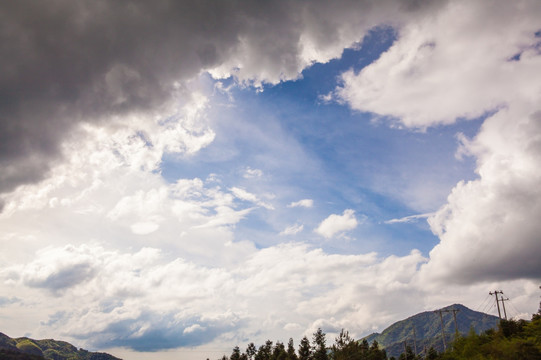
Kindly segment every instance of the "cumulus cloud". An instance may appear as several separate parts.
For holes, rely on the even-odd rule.
[[[376,288],[400,288],[410,283],[418,263],[424,260],[418,252],[402,257],[378,259],[374,253],[362,255],[330,255],[302,244],[282,244],[256,252],[231,268],[202,266],[180,258],[167,260],[164,253],[156,249],[146,248],[134,253],[128,252],[109,251],[98,245],[88,245],[53,248],[37,253],[30,265],[16,265],[11,269],[22,273],[12,286],[25,286],[38,292],[33,296],[56,296],[55,306],[51,310],[51,320],[45,324],[51,328],[60,327],[66,334],[98,347],[123,346],[142,351],[148,351],[203,344],[241,327],[255,336],[262,323],[267,323],[272,331],[281,331],[284,327],[292,331],[303,332],[312,322],[311,318],[315,308],[318,318],[335,316],[341,318],[339,324],[351,328],[357,320],[370,318],[365,310],[374,306],[376,300],[367,302],[362,306],[351,306],[352,299]],[[46,279],[53,270],[40,274],[39,269],[71,269],[77,264],[84,264],[95,270],[83,279],[63,282],[62,293],[45,295],[28,279],[41,278]],[[4,279],[15,271],[0,272]],[[257,312],[263,306],[269,310],[265,313]],[[57,289],[56,283],[48,283],[50,288]],[[323,305],[333,297],[339,300]]]
[[[461,1],[447,2],[443,9],[412,22],[399,29],[399,40],[375,62],[356,73],[352,70],[342,74],[343,85],[336,90],[337,97],[346,102],[355,110],[371,112],[394,119],[398,123],[408,127],[423,128],[437,124],[447,124],[455,122],[457,118],[476,118],[488,111],[496,110],[517,98],[530,99],[537,93],[539,86],[532,78],[541,61],[537,50],[539,39],[535,34],[539,29],[538,15],[541,10],[539,2],[525,0],[513,2],[500,1],[497,6],[487,7],[485,3]],[[501,27],[502,22],[512,22],[513,26],[504,31]],[[521,54],[519,61],[509,61],[517,53]],[[459,27],[456,22],[457,17],[461,19]]]
[[[291,202],[289,205],[288,203],[288,207],[302,207],[309,208],[313,207],[313,200],[311,199],[303,199],[295,202]]]
[[[498,279],[513,279],[538,276],[541,270],[535,256],[541,249],[537,238],[541,201],[538,190],[541,184],[537,170],[541,164],[539,148],[539,97],[541,86],[535,76],[541,64],[538,15],[541,11],[541,4],[535,1],[499,2],[497,6],[461,1],[447,2],[443,8],[400,28],[397,41],[376,61],[357,73],[352,70],[342,74],[343,85],[336,89],[335,96],[356,110],[374,112],[376,117],[391,119],[395,125],[422,129],[431,126],[487,116],[478,134],[471,141],[462,137],[462,145],[456,154],[476,157],[479,180],[458,183],[449,196],[447,203],[434,215],[429,217],[430,226],[442,242],[430,252],[430,262],[422,268],[427,280],[436,278],[467,283]],[[513,24],[504,30],[501,23]]]
[[[24,283],[29,286],[47,289],[55,293],[62,290],[75,286],[93,277],[96,270],[96,264],[91,260],[94,260],[90,252],[90,248],[85,246],[78,248],[69,245],[61,249],[48,249],[43,251],[39,256],[38,260],[28,264],[18,271]]]
[[[442,241],[430,253],[430,262],[424,268],[427,276],[465,283],[477,282],[484,279],[493,280],[497,279],[538,278],[541,270],[537,255],[541,250],[541,246],[538,237],[541,227],[538,220],[541,215],[541,177],[538,170],[541,163],[541,112],[536,105],[532,110],[504,109],[485,121],[482,132],[468,144],[468,148],[478,159],[480,180],[459,183],[449,196],[448,203],[429,219],[430,226]]]
[[[356,219],[354,210],[350,209],[345,209],[342,215],[333,214],[328,217],[322,221],[319,225],[314,231],[322,236],[326,238],[332,238],[335,234],[355,229],[357,227],[358,223],[357,219]]]

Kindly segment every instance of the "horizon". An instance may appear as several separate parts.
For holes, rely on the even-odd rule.
[[[541,232],[541,85],[536,75],[541,67],[541,3],[533,0],[487,2],[343,1],[208,2],[204,1],[104,2],[16,2],[0,4],[2,51],[0,62],[0,271],[0,332],[35,338],[52,337],[128,359],[214,358],[215,350],[270,339],[309,336],[319,327],[332,339],[345,327],[355,339],[414,314],[458,302],[473,310],[495,311],[488,292],[504,290],[510,317],[529,318],[539,307]]]

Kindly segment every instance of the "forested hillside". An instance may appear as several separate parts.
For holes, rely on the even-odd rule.
[[[375,339],[380,345],[386,349],[388,356],[398,356],[404,351],[404,347],[408,345],[419,352],[423,352],[425,348],[428,349],[432,347],[440,353],[444,350],[442,338],[442,320],[446,342],[449,345],[455,338],[455,319],[458,333],[464,335],[468,334],[471,328],[477,333],[481,333],[489,329],[498,327],[499,318],[485,313],[474,311],[460,304],[454,304],[434,311],[426,311],[397,322],[388,327],[380,333],[375,333],[364,338],[371,344]],[[440,311],[442,316],[440,320]]]
[[[67,342],[50,339],[40,340],[36,340],[25,337],[17,338],[12,338],[0,332],[0,359],[5,360],[36,360],[40,359],[55,360],[121,360],[107,353],[90,352],[83,349],[79,349]]]
[[[454,318],[452,317],[452,327],[448,327],[448,322],[444,322],[444,328],[449,334],[446,351],[439,351],[433,346],[416,346],[413,341],[401,343],[401,350],[392,354],[378,342],[377,338],[387,339],[394,346],[400,343],[400,339],[408,336],[412,324],[419,327],[418,336],[429,336],[429,339],[417,337],[417,345],[437,340],[437,332],[441,341],[441,322],[438,313],[436,319],[440,326],[438,330],[433,318],[430,313],[422,313],[394,324],[380,334],[374,334],[361,340],[352,339],[348,332],[343,329],[332,345],[327,343],[326,334],[319,328],[313,335],[311,341],[305,336],[301,340],[296,350],[293,338],[285,345],[279,341],[275,343],[269,340],[258,348],[254,343],[249,343],[244,353],[237,345],[229,357],[224,355],[221,360],[383,360],[388,359],[409,360],[426,360],[503,359],[541,360],[541,311],[533,316],[532,321],[520,320],[497,320],[496,328],[490,328],[493,316],[475,312],[458,305],[442,309],[460,309],[465,315],[460,323],[457,318],[458,335],[454,333]],[[473,315],[468,333],[463,333],[466,319]],[[475,332],[480,327],[489,327],[486,331]],[[478,322],[479,316],[487,318]],[[424,318],[428,323],[421,323]]]

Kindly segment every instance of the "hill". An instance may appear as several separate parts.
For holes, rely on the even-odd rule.
[[[25,337],[17,338],[12,338],[0,332],[0,358],[8,360],[38,360],[42,359],[53,360],[121,360],[107,353],[92,352],[82,349],[78,349],[70,343],[63,341],[59,341],[51,339],[40,340],[36,340]]]
[[[404,350],[404,342],[413,349],[416,347],[418,354],[432,346],[435,350],[443,351],[443,345],[441,331],[441,322],[439,313],[432,311],[427,311],[412,316],[404,320],[399,321],[393,324],[380,333],[374,333],[364,338],[371,344],[375,339],[381,346],[385,348],[389,357],[392,356],[398,357]],[[454,309],[459,311],[456,314],[456,320],[459,334],[467,334],[472,326],[477,334],[491,328],[497,328],[499,321],[498,317],[472,310],[460,304],[455,304],[437,310],[449,310]],[[450,311],[442,313],[446,343],[450,344],[454,338],[455,328],[453,313]]]

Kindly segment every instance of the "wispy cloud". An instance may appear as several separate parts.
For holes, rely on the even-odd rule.
[[[287,235],[294,235],[300,232],[304,229],[304,225],[302,224],[295,224],[285,228],[282,232],[281,232],[278,234],[282,236]]]
[[[253,169],[249,167],[247,167],[244,172],[243,177],[247,179],[254,178],[258,178],[262,176],[263,176],[263,171],[259,169]]]
[[[265,208],[269,210],[274,210],[274,206],[270,204],[260,200],[256,195],[238,187],[234,187],[230,189],[233,194],[238,198],[241,200],[248,201]]]
[[[309,208],[313,207],[314,201],[311,199],[304,199],[294,202],[290,202],[292,203],[288,204],[288,207],[292,208],[293,207],[302,207]]]
[[[429,218],[429,217],[434,215],[436,213],[426,213],[424,214],[420,214],[412,215],[401,218],[393,219],[385,221],[384,223],[388,224],[401,223],[410,223],[415,222],[420,219],[424,219]]]

